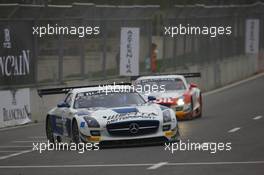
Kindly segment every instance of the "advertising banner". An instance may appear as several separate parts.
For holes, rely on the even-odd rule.
[[[6,22],[1,20],[0,25],[0,85],[5,85],[5,86],[21,84],[28,84],[33,83],[34,79],[34,75],[33,50],[32,22],[26,21],[28,22],[22,21],[10,21]]]
[[[8,126],[11,126],[23,124],[27,123],[31,121],[30,110],[30,92],[29,88],[24,88],[26,89],[22,89],[10,90],[0,91],[0,128]]]
[[[125,28],[121,28],[121,32],[120,51],[120,75],[123,76],[135,76],[139,75],[139,53],[140,37],[139,28],[131,28],[123,27]]]
[[[250,54],[257,54],[259,51],[259,19],[247,19],[246,22],[246,27],[245,48],[245,53]]]

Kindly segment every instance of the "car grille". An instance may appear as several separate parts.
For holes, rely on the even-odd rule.
[[[171,104],[165,103],[159,103],[159,104],[170,108],[171,106]]]
[[[100,148],[118,147],[122,147],[137,146],[153,145],[164,144],[164,142],[168,142],[168,139],[165,137],[153,137],[149,138],[134,139],[126,140],[120,140],[102,141],[100,143]]]
[[[178,106],[174,108],[176,109],[174,110],[179,111],[183,111],[184,107],[182,106]]]
[[[159,121],[154,120],[154,121],[145,120],[142,120],[138,121],[130,121],[114,123],[109,124],[106,126],[108,133],[112,136],[138,136],[156,133],[159,127]]]

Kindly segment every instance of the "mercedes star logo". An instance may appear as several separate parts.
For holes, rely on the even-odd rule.
[[[129,125],[129,129],[130,133],[134,134],[138,133],[139,129],[139,125],[136,123],[132,123]]]

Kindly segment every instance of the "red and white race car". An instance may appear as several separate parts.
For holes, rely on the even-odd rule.
[[[189,77],[199,77],[201,73],[185,73],[187,74],[175,75],[166,75],[144,76],[140,77],[135,80],[134,85],[137,86],[142,86],[143,91],[142,96],[150,101],[153,101],[157,103],[171,108],[175,111],[177,119],[181,120],[194,118],[202,116],[202,98],[201,91],[196,84],[192,83],[187,83],[186,78]],[[156,86],[153,91],[153,87]]]

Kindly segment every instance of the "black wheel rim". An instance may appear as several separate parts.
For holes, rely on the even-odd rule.
[[[46,133],[47,137],[50,142],[54,142],[53,133],[50,121],[50,119],[47,119],[46,129]]]
[[[75,143],[79,143],[80,141],[79,132],[76,120],[73,125],[73,140]]]

